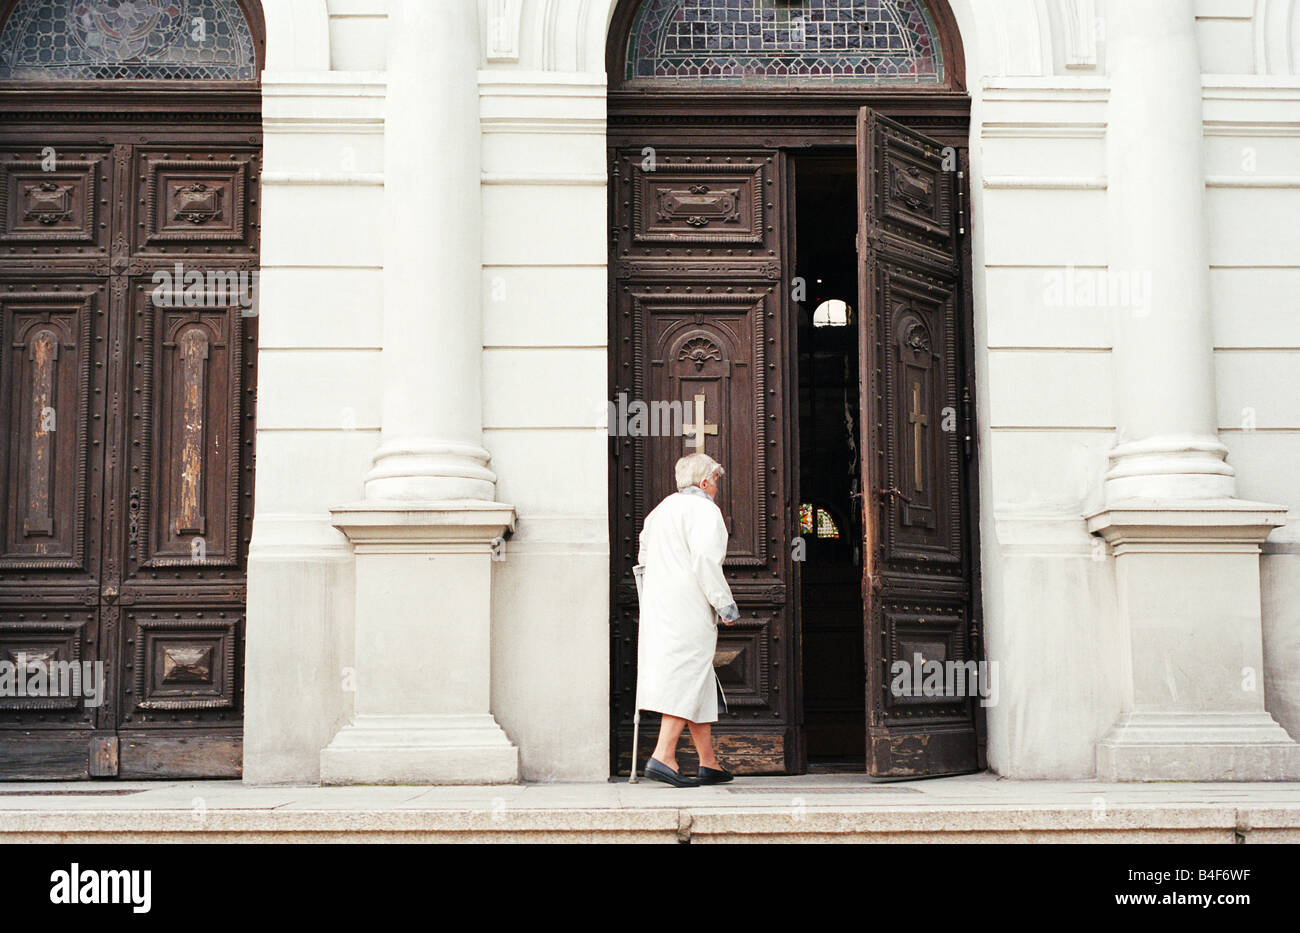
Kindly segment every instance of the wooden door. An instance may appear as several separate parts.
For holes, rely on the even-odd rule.
[[[966,251],[961,164],[954,150],[866,107],[858,117],[860,240],[861,388],[864,464],[864,586],[867,675],[867,769],[878,777],[907,777],[971,771],[981,768],[976,698],[946,693],[931,695],[915,681],[899,681],[900,664],[923,673],[928,661],[963,663],[981,660],[975,560],[969,329],[963,268]]]
[[[0,432],[0,485],[6,505],[0,520],[0,663],[88,662],[103,675],[103,696],[0,696],[0,778],[239,776],[241,765],[245,552],[251,527],[256,330],[257,215],[261,132],[195,124],[138,130],[77,125],[22,128],[21,117],[0,136]]]
[[[612,538],[615,581],[612,599],[613,756],[616,773],[628,774],[636,671],[637,607],[632,571],[645,514],[675,489],[672,465],[702,437],[702,449],[727,468],[718,501],[731,535],[724,568],[742,615],[733,627],[720,627],[715,664],[729,707],[714,730],[719,754],[739,773],[777,773],[795,769],[798,755],[790,536],[791,521],[788,318],[782,284],[782,166],[780,153],[767,148],[659,148],[650,159],[641,147],[611,152],[612,269],[611,388],[615,402],[681,402],[691,436],[651,428],[612,435]],[[658,718],[642,729],[641,764],[652,747]],[[693,751],[684,739],[680,761],[693,763]]]

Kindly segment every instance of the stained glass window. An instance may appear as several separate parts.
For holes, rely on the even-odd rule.
[[[817,509],[817,536],[820,538],[838,539],[840,535],[837,527],[831,514],[823,509]]]
[[[0,34],[0,80],[43,81],[121,79],[205,80],[251,80],[256,78],[256,58],[252,33],[236,0],[20,0]]]
[[[938,34],[922,0],[645,0],[636,13],[629,39],[626,76],[627,84],[679,85],[684,86],[725,83],[761,86],[814,86],[900,84],[941,84],[945,76]]]
[[[801,503],[800,508],[800,534],[815,534],[819,538],[839,539],[840,535],[838,527],[832,515],[826,510],[822,508],[815,508],[812,503]]]

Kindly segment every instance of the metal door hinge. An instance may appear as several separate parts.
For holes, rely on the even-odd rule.
[[[963,448],[965,459],[969,462],[973,453],[973,427],[971,398],[969,384],[963,387],[963,396],[962,400],[963,412]]]
[[[965,197],[964,172],[960,171],[956,173],[956,197],[958,208],[958,236],[964,236],[966,232],[965,223]]]

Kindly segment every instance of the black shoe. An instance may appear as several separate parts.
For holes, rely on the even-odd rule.
[[[734,775],[725,769],[713,769],[702,766],[698,768],[698,777],[701,785],[706,785],[721,784],[730,782],[734,779]]]
[[[684,776],[652,757],[647,764],[644,773],[645,777],[678,787],[698,787],[701,782],[697,779]]]

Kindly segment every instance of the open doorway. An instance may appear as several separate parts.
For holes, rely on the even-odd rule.
[[[843,50],[752,41],[763,55],[738,57],[740,30],[769,15],[770,0],[620,0],[612,17],[608,49],[609,399],[649,405],[665,401],[699,414],[696,433],[626,431],[609,440],[611,772],[627,775],[633,756],[638,619],[635,542],[648,511],[672,491],[672,464],[700,446],[728,469],[718,504],[730,529],[723,569],[742,617],[719,631],[714,664],[728,701],[713,731],[717,753],[736,774],[757,775],[840,769],[889,779],[975,770],[981,765],[978,712],[968,697],[917,696],[892,690],[894,666],[913,659],[975,659],[983,649],[978,587],[970,277],[971,245],[966,181],[970,123],[960,38],[947,2],[926,0],[913,6],[931,19],[895,37],[876,14],[897,4],[876,0],[851,3],[855,49],[875,64],[860,69]],[[796,305],[793,278],[807,286]]]
[[[858,275],[854,244],[857,219],[857,161],[853,150],[824,150],[791,156],[795,237],[796,301],[792,304],[797,320],[799,535],[803,543],[800,596],[804,730],[809,771],[864,771],[865,761],[865,679],[863,629],[859,430]]]

